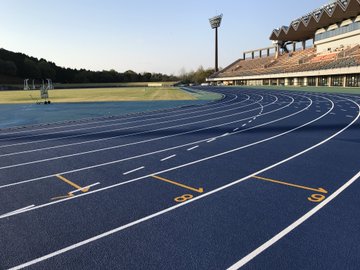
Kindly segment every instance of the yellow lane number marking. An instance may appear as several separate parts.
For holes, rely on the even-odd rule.
[[[313,188],[305,186],[298,185],[286,182],[276,180],[268,178],[257,176],[253,176],[253,178],[260,180],[274,183],[284,185],[293,187],[306,190],[318,192],[323,194],[312,194],[308,199],[310,202],[319,203],[323,201],[326,197],[327,196],[323,195],[328,193],[328,191],[322,188]]]

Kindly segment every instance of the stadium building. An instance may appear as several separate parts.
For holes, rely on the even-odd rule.
[[[244,52],[241,58],[224,69],[208,78],[208,82],[221,83],[228,85],[256,85],[315,86],[360,87],[360,0],[337,0],[313,11],[293,21],[289,25],[273,30],[270,37],[275,46]]]

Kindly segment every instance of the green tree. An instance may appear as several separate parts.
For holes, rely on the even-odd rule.
[[[24,63],[24,67],[23,65],[24,71],[24,75],[28,78],[32,78],[37,79],[41,78],[41,72],[36,62],[28,58],[25,58]]]
[[[46,79],[50,79],[54,80],[56,76],[56,72],[52,67],[46,60],[42,59],[41,59],[38,65],[39,68],[41,73],[42,78]]]
[[[17,72],[17,68],[14,62],[10,61],[5,61],[0,59],[0,74],[12,76],[16,76]]]

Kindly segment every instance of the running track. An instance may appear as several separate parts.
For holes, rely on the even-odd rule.
[[[274,269],[360,269],[360,196],[360,159],[359,96],[280,91],[248,90],[232,88],[210,88],[223,94],[224,99],[204,105],[148,113],[13,129],[0,129],[0,269]]]

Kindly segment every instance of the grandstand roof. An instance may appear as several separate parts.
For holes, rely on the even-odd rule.
[[[360,0],[337,0],[333,2],[325,5],[297,19],[292,21],[289,26],[284,26],[278,29],[274,29],[270,37],[271,40],[288,41],[300,41],[310,39],[314,37],[317,30],[321,28],[326,27],[332,24],[338,23],[347,19],[358,16],[360,13]]]

